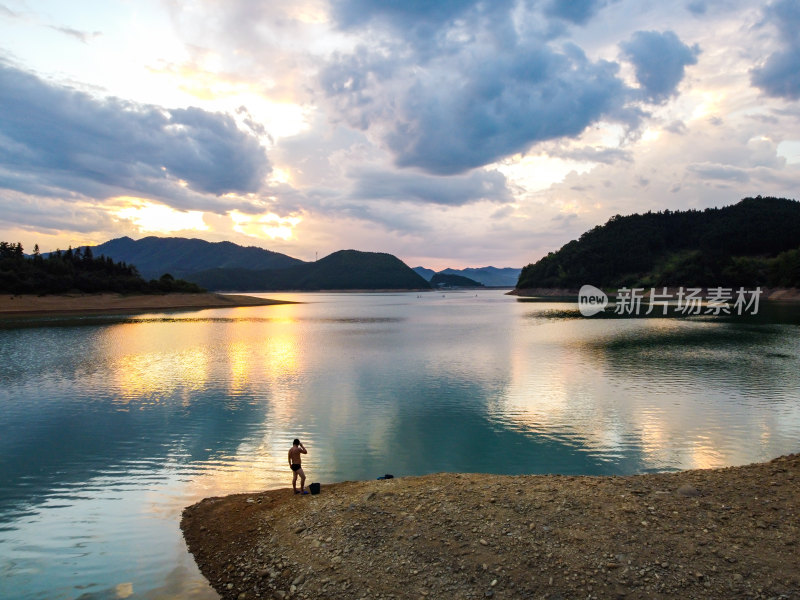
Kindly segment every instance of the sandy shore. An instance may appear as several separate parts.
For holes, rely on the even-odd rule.
[[[445,474],[323,485],[320,495],[296,496],[288,489],[207,499],[186,509],[181,524],[187,543],[204,575],[224,598],[372,599],[391,598],[800,598],[800,455],[790,455],[767,463],[731,468],[624,477],[512,476]]]
[[[243,295],[227,295],[211,293],[188,294],[178,293],[173,294],[125,295],[103,293],[105,294],[77,294],[36,296],[38,295],[0,295],[0,316],[34,316],[72,314],[105,314],[173,310],[217,308],[282,304],[287,302]]]

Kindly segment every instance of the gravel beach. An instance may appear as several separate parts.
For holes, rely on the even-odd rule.
[[[748,466],[643,475],[594,477],[547,475],[505,476],[478,474],[444,474],[323,485],[320,495],[297,496],[289,488],[206,500],[185,509],[181,525],[187,544],[202,572],[223,598],[373,599],[394,598],[800,598],[800,454]]]

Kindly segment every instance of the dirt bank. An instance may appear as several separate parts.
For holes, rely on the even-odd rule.
[[[179,294],[126,295],[106,293],[102,294],[38,295],[0,295],[0,316],[14,316],[76,314],[90,314],[144,312],[166,310],[217,308],[281,304],[286,302],[243,295],[230,295],[210,293],[190,294]]]
[[[516,476],[452,474],[323,485],[321,495],[297,497],[288,489],[208,499],[186,509],[180,526],[202,572],[224,598],[328,598],[332,599],[429,598],[800,598],[800,519],[800,455],[790,455],[766,463],[740,467],[624,477]]]

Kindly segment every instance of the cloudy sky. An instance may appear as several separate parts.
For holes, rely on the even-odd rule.
[[[390,252],[415,267],[524,266],[616,214],[727,205],[757,194],[796,198],[800,175],[800,0],[676,0],[405,0],[0,0],[0,238],[46,249],[99,243],[118,236],[174,235],[260,246],[309,261],[343,248]]]

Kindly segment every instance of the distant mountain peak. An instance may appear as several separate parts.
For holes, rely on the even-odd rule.
[[[438,274],[449,275],[456,275],[466,277],[485,286],[494,287],[514,287],[517,282],[521,269],[513,268],[497,268],[492,266],[484,267],[457,269],[447,268],[437,272],[420,266],[412,269],[428,281],[431,281],[434,276]]]

